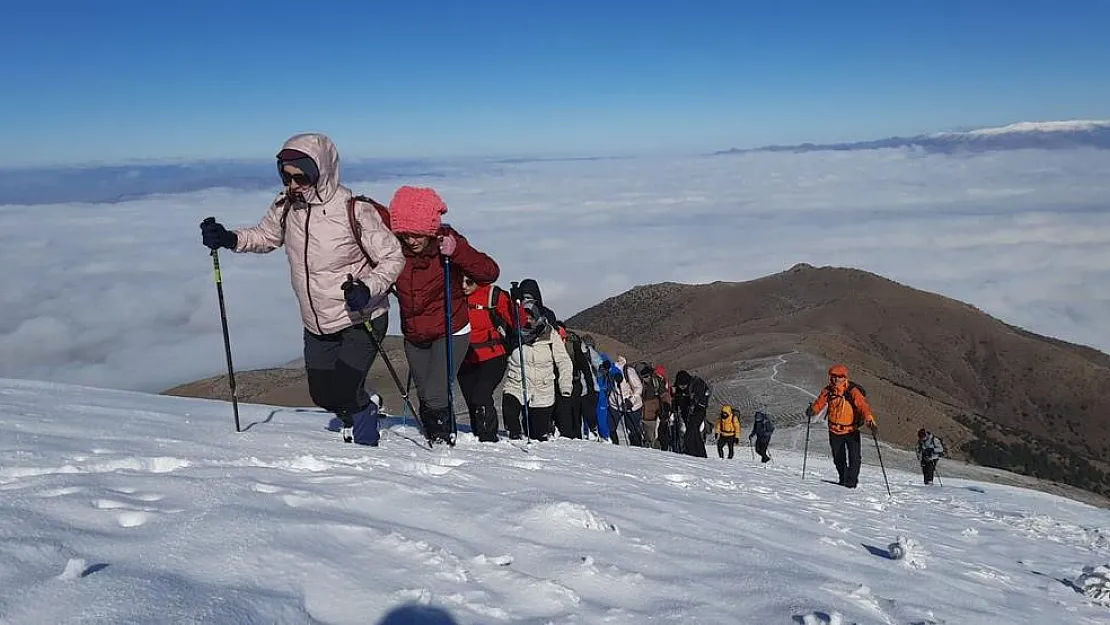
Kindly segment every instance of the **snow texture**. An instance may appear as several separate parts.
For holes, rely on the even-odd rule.
[[[887,468],[892,496],[887,496],[878,467],[865,466],[856,491],[825,482],[835,473],[826,458],[812,456],[803,482],[800,453],[780,448],[773,463],[690,458],[657,451],[566,440],[532,444],[480,444],[464,432],[457,448],[421,449],[413,427],[393,418],[378,449],[343,444],[326,428],[327,414],[242,404],[243,433],[235,433],[227,403],[0,379],[0,624],[54,623],[422,624],[519,623],[716,623],[889,624],[1110,623],[1109,511],[1056,496],[983,482],[949,478],[943,487],[923,487],[917,473]],[[775,436],[793,436],[785,426]]]

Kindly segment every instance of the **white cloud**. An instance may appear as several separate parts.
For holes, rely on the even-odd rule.
[[[1012,152],[963,157],[886,151],[516,163],[401,181],[435,186],[452,206],[447,219],[502,264],[502,285],[527,277],[539,279],[547,303],[564,317],[637,284],[665,281],[747,280],[785,269],[797,262],[858,267],[972,303],[990,314],[1034,331],[1110,350],[1110,180],[1110,152]],[[255,223],[273,196],[265,192],[211,190],[121,203],[0,207],[0,256],[6,281],[0,292],[0,376],[40,378],[125,388],[158,389],[223,370],[223,350],[210,258],[199,242],[198,221],[213,214],[230,227]],[[271,365],[299,357],[301,329],[283,254],[237,255],[221,254],[235,362],[240,369]],[[354,184],[353,188],[387,202],[394,186]]]

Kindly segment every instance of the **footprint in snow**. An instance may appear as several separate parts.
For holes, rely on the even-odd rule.
[[[856,625],[855,621],[845,621],[839,613],[834,611],[831,615],[827,613],[819,611],[815,611],[806,614],[794,615],[793,618],[794,622],[800,625]]]
[[[124,528],[133,528],[142,526],[148,521],[151,515],[147,512],[130,510],[120,513],[117,518],[118,524]]]

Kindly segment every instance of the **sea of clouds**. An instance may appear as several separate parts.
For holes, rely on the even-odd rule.
[[[913,286],[966,301],[1005,321],[1039,333],[1110,350],[1110,151],[1065,151],[1022,150],[969,156],[926,154],[897,150],[564,160],[475,161],[397,166],[384,173],[363,168],[343,181],[353,189],[386,202],[399,184],[434,185],[451,207],[446,219],[501,264],[503,285],[529,276],[538,279],[548,304],[563,318],[640,283],[742,281],[785,270],[796,263],[858,267]],[[211,258],[200,242],[198,222],[211,214],[230,227],[250,226],[262,216],[277,189],[277,175],[268,189],[240,178],[212,188],[159,194],[148,182],[135,198],[109,202],[57,202],[56,178],[38,174],[41,197],[21,188],[18,202],[0,200],[0,259],[4,275],[0,296],[0,377],[33,378],[139,390],[157,390],[224,371],[225,364]],[[223,250],[221,260],[236,367],[243,369],[277,365],[301,356],[301,327],[284,254],[239,255]],[[17,186],[19,172],[0,175],[8,189]],[[97,179],[86,170],[74,184]]]

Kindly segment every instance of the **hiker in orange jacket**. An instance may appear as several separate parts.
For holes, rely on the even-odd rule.
[[[873,430],[878,428],[869,404],[861,387],[849,381],[847,366],[837,363],[828,370],[829,383],[806,410],[807,417],[813,417],[828,408],[827,418],[831,450],[839,478],[838,484],[850,488],[857,488],[861,460],[861,441],[860,426],[865,424]]]

